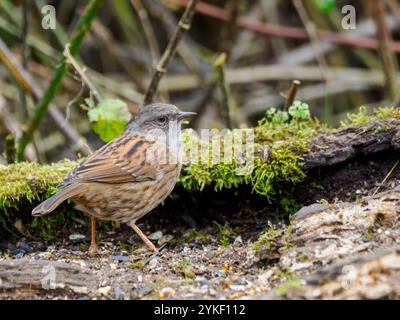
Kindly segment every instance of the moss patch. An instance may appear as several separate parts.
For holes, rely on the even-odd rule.
[[[70,172],[77,163],[69,160],[65,160],[49,165],[40,165],[36,163],[31,163],[23,162],[0,167],[0,222],[1,228],[9,233],[16,235],[35,236],[45,240],[53,240],[56,230],[63,226],[72,216],[68,215],[68,220],[65,210],[67,206],[64,206],[57,211],[57,214],[33,219],[31,216],[31,211],[34,205],[48,198],[56,192],[56,186],[62,181],[64,176]]]
[[[225,149],[221,148],[220,162],[213,163],[210,155],[214,143],[205,144],[189,133],[184,138],[186,153],[190,154],[191,148],[205,149],[205,155],[209,157],[208,161],[200,163],[195,160],[189,158],[190,165],[183,169],[179,182],[185,189],[201,191],[207,186],[213,186],[215,191],[246,185],[250,187],[252,191],[266,197],[271,203],[277,194],[281,194],[283,189],[287,189],[287,185],[294,185],[306,178],[302,168],[303,155],[307,152],[307,147],[311,138],[328,129],[313,118],[301,121],[295,119],[285,122],[269,121],[267,117],[260,121],[258,126],[254,130],[254,158],[250,159],[232,156],[224,157]],[[217,143],[223,146],[222,136],[225,138],[230,134],[234,136],[246,135],[246,129],[239,130],[237,129],[218,137]],[[246,149],[243,144],[242,150]]]
[[[64,160],[59,162],[48,165],[40,165],[36,163],[26,163],[26,162],[0,166],[0,209],[6,209],[11,208],[22,209],[20,205],[22,201],[30,203],[34,201],[42,201],[56,192],[56,186],[62,181],[64,176],[68,174],[77,164],[76,161]]]

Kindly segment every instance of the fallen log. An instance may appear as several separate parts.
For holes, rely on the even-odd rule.
[[[238,159],[235,154],[231,154],[232,162],[205,163],[198,163],[197,159],[185,158],[185,165],[178,183],[179,189],[192,191],[191,196],[196,197],[196,192],[201,191],[205,188],[214,188],[215,191],[240,188],[254,194],[266,198],[266,205],[282,198],[294,198],[298,203],[307,204],[322,198],[331,199],[335,198],[334,190],[337,186],[338,181],[328,181],[332,186],[323,186],[326,190],[324,196],[307,194],[313,184],[319,183],[321,172],[329,172],[330,168],[347,165],[361,158],[367,160],[371,157],[375,157],[379,163],[381,154],[389,153],[392,161],[397,159],[400,149],[400,116],[397,109],[384,108],[377,111],[375,116],[368,117],[363,112],[353,117],[342,129],[330,130],[313,120],[275,124],[267,121],[261,121],[258,127],[254,128],[255,137],[253,159]],[[9,232],[15,230],[15,225],[30,223],[30,212],[34,206],[56,192],[56,186],[73,167],[77,165],[76,161],[65,160],[51,165],[41,165],[34,163],[20,163],[0,167],[0,227]],[[374,187],[390,171],[383,165],[376,177],[370,175],[369,188]],[[185,138],[185,148],[190,147],[198,141],[189,134]],[[244,173],[237,170],[239,165],[242,167],[248,164],[250,169]],[[228,131],[229,135],[241,134],[245,131]],[[61,206],[59,211],[65,211],[66,206]],[[340,185],[346,184],[346,180],[340,180]],[[300,186],[301,190],[296,190],[294,186]],[[393,178],[399,174],[395,170]],[[22,233],[28,235],[31,230]],[[313,174],[318,170],[318,175]]]
[[[385,151],[389,151],[400,152],[400,121],[395,119],[390,120],[378,121],[362,126],[352,126],[333,132],[326,132],[317,136],[310,141],[309,150],[304,158],[304,169],[307,170],[340,164],[350,161],[358,156],[362,156],[367,157]]]

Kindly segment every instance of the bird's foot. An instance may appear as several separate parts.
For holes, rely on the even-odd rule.
[[[91,243],[91,244],[87,252],[89,256],[90,255],[94,255],[99,253],[96,243]]]

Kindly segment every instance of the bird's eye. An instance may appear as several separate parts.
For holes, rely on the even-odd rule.
[[[166,116],[161,116],[157,118],[157,121],[161,124],[165,124],[167,121],[168,120]]]

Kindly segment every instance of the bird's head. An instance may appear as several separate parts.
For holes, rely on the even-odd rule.
[[[171,134],[180,134],[182,121],[185,119],[196,115],[196,112],[186,112],[182,111],[177,107],[175,105],[162,103],[155,103],[141,107],[139,111],[127,125],[125,129],[133,132],[148,136],[151,136],[157,139],[162,136],[166,137]]]

